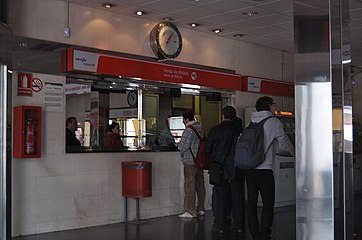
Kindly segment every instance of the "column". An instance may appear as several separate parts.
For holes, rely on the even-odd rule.
[[[9,145],[10,141],[10,135],[8,135],[7,119],[9,115],[8,114],[8,101],[7,70],[7,65],[0,65],[0,181],[1,179],[0,188],[0,239],[10,239],[11,235],[11,221],[9,209],[11,209],[11,184],[10,178],[11,176],[10,155]],[[11,104],[9,104],[9,105],[11,109]]]
[[[349,31],[348,0],[318,0],[314,1],[304,0],[294,1],[294,37],[296,50],[295,57],[295,72],[296,132],[296,221],[297,239],[307,240],[312,239],[352,239],[353,230],[352,159],[352,111],[350,66],[349,41]]]

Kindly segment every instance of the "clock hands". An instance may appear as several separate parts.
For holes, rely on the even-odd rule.
[[[166,41],[166,45],[167,45],[174,33],[175,32],[172,32],[169,37],[168,37]]]

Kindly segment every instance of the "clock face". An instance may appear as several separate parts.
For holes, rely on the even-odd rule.
[[[135,91],[130,91],[127,96],[127,100],[128,104],[132,107],[135,107],[136,106],[138,101],[137,96],[137,92]]]
[[[177,57],[180,53],[182,48],[182,39],[181,35],[176,26],[171,23],[167,22],[165,23],[161,23],[155,26],[150,35],[151,45],[153,51],[158,57],[162,59],[173,58]]]

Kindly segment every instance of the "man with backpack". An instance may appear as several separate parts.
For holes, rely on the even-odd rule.
[[[205,190],[203,170],[195,167],[194,156],[198,155],[198,150],[200,142],[195,132],[196,130],[199,136],[204,136],[204,132],[201,127],[201,124],[195,120],[194,113],[190,111],[186,111],[183,115],[183,122],[187,128],[183,132],[179,146],[181,156],[184,167],[184,192],[185,190],[184,205],[185,213],[178,216],[181,218],[192,218],[198,215],[205,216],[205,210],[204,206],[205,200]],[[198,204],[195,209],[195,203],[196,195],[197,193]]]
[[[267,96],[265,96],[258,99],[255,106],[257,112],[253,112],[251,115],[251,122],[255,124],[259,123],[263,124],[264,134],[264,161],[254,169],[246,171],[247,193],[247,215],[249,230],[254,240],[264,240],[271,239],[271,229],[273,222],[275,195],[275,182],[272,167],[275,156],[274,142],[276,141],[281,149],[287,150],[290,154],[294,156],[294,147],[285,133],[281,123],[273,114],[275,111],[275,104],[272,98]],[[263,202],[261,221],[259,225],[257,214],[257,204],[259,191]]]
[[[227,208],[231,206],[231,209],[235,231],[242,236],[245,234],[245,214],[244,181],[244,175],[243,171],[234,167],[234,150],[236,141],[242,128],[236,121],[236,111],[234,107],[230,106],[225,106],[222,111],[222,122],[211,129],[206,140],[205,147],[205,151],[211,158],[211,164],[214,168],[216,164],[222,173],[222,177],[219,184],[214,187],[214,194],[216,202],[215,207],[215,219],[213,229],[214,232],[221,234],[225,232],[226,218],[228,213]]]

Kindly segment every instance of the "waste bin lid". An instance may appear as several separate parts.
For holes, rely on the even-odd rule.
[[[123,165],[129,168],[143,169],[146,168],[152,168],[152,163],[147,161],[130,161],[126,162],[122,162],[122,166]]]

